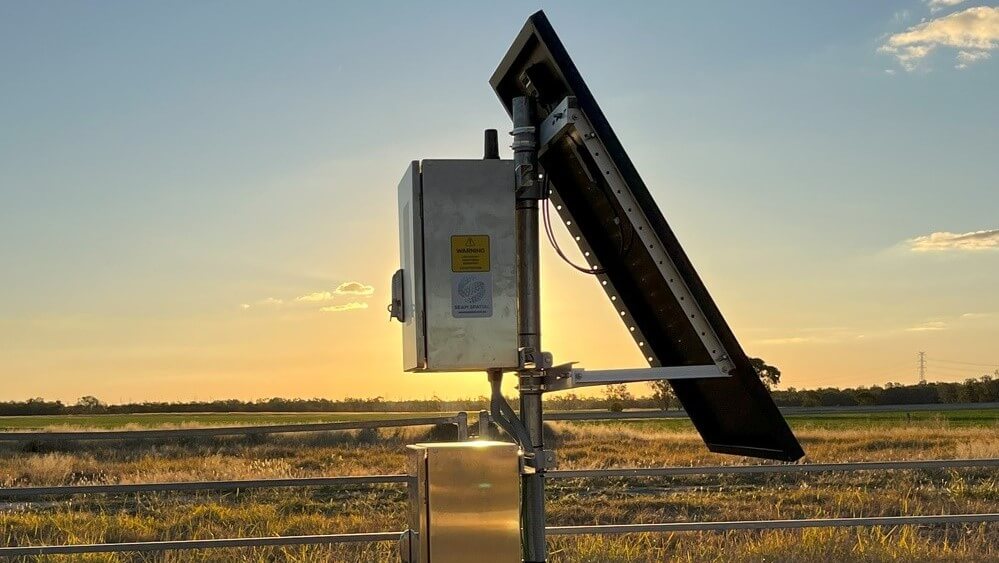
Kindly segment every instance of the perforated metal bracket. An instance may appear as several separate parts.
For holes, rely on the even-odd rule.
[[[539,142],[541,155],[566,135],[571,135],[580,142],[594,162],[605,172],[603,178],[611,187],[610,192],[621,209],[625,210],[625,219],[630,221],[639,240],[653,257],[664,279],[669,280],[669,288],[696,332],[719,372],[724,375],[734,371],[735,365],[683,278],[634,197],[602,142],[584,113],[578,107],[575,97],[569,96],[553,109],[539,127]],[[602,286],[627,326],[646,359],[654,368],[658,368],[659,360],[646,344],[646,340],[636,323],[627,321],[632,317],[607,275],[597,274]],[[600,269],[593,252],[582,233],[569,217],[567,219],[556,189],[549,196],[590,266],[595,271]],[[669,378],[646,377],[641,380]],[[684,369],[684,365],[671,369]]]

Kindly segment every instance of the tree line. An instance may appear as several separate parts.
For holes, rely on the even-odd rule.
[[[150,402],[119,404],[108,404],[92,396],[86,396],[71,404],[37,398],[20,401],[0,402],[0,416],[36,415],[98,414],[269,412],[442,412],[487,410],[489,401],[484,396],[473,399],[446,400],[434,397],[428,399],[388,400],[381,397],[370,398],[348,398],[337,400],[321,398],[305,399],[268,398],[253,401],[229,400],[179,402]],[[798,407],[973,403],[999,402],[999,378],[987,375],[958,383],[929,383],[910,385],[891,383],[881,386],[840,389],[834,388],[773,390],[772,394],[778,406]],[[656,392],[649,396],[636,396],[624,385],[606,386],[603,396],[584,397],[571,393],[557,393],[545,397],[545,407],[550,410],[615,410],[649,408],[671,409],[680,407],[671,394]],[[510,398],[511,403],[516,405],[516,399]]]

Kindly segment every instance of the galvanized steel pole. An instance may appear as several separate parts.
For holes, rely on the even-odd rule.
[[[530,435],[531,444],[521,444],[528,456],[527,472],[522,479],[522,535],[523,559],[525,563],[544,563],[547,559],[545,532],[544,482],[545,462],[543,435],[541,372],[543,358],[541,346],[539,238],[539,200],[544,197],[538,174],[537,155],[537,138],[532,99],[525,97],[518,97],[513,99],[513,143],[516,191],[517,195],[516,214],[519,344],[521,350],[519,375],[520,416]]]

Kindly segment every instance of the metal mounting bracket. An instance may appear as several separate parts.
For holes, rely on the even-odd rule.
[[[580,368],[571,368],[571,364],[564,364],[546,371],[544,381],[544,391],[550,392],[582,387],[659,380],[700,379],[730,377],[727,373],[722,372],[717,365],[700,365],[646,368],[638,368],[603,370],[587,370]]]
[[[683,280],[672,259],[655,237],[652,225],[642,212],[600,138],[573,96],[568,96],[561,101],[539,125],[539,155],[543,155],[566,136],[571,136],[575,141],[606,174],[604,179],[612,188],[610,192],[622,209],[627,210],[626,220],[633,222],[637,238],[652,254],[664,278],[670,281],[669,287],[719,371],[726,375],[735,369],[735,365],[694,296]],[[570,221],[567,226],[594,270],[598,268],[594,255],[583,235]],[[629,326],[631,334],[651,365],[658,363],[654,353],[646,348],[646,339],[638,326]],[[608,278],[602,276],[601,284],[612,301],[617,300],[616,290]],[[623,318],[627,313],[625,305],[618,299],[615,303]],[[560,201],[556,194],[550,194],[557,211],[561,209]],[[668,377],[647,377],[643,379],[668,379]]]

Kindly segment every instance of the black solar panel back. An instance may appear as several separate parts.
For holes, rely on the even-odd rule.
[[[561,118],[566,97],[572,97],[592,129],[590,141],[600,143],[597,151],[579,131],[559,136],[544,147],[540,158],[562,218],[602,273],[598,276],[645,354],[653,366],[681,366],[719,363],[732,367],[727,378],[671,380],[675,392],[710,450],[715,452],[791,461],[805,454],[706,289],[543,12],[537,12],[528,21],[489,82],[509,112],[514,97],[527,95],[536,98],[541,118]],[[688,297],[697,303],[695,310],[704,317],[698,327],[691,321],[691,304],[680,302]],[[673,274],[664,273],[663,261],[670,262]],[[704,333],[713,335],[715,344],[705,344]]]

